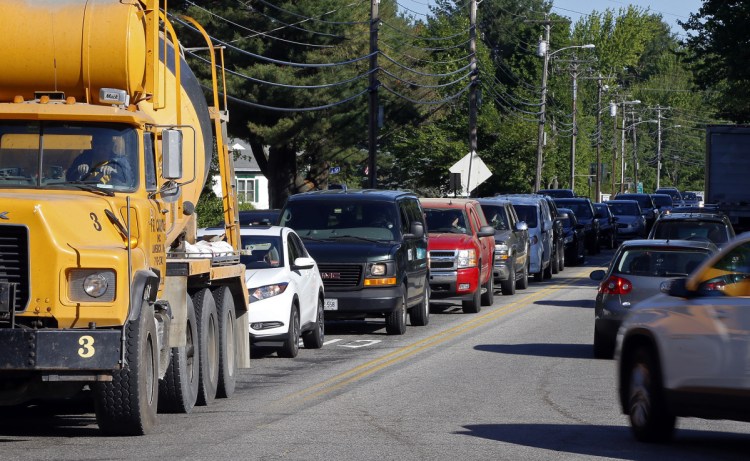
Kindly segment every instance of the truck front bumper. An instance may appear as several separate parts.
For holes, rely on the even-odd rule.
[[[87,329],[75,330],[2,328],[0,332],[0,343],[4,349],[0,357],[0,372],[17,370],[30,371],[57,371],[61,372],[82,371],[112,371],[120,367],[121,330],[101,330]]]
[[[461,269],[454,271],[430,271],[430,292],[431,299],[457,298],[469,300],[479,287],[478,283],[479,279],[479,269],[475,267],[473,268]]]
[[[388,287],[366,288],[350,291],[339,291],[325,290],[326,306],[325,314],[326,319],[333,318],[355,318],[372,317],[390,313],[397,309],[404,298],[404,295],[402,286]],[[335,310],[328,306],[332,305],[331,300],[335,300]]]

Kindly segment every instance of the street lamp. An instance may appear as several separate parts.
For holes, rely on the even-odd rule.
[[[535,191],[541,190],[541,181],[543,157],[544,133],[544,128],[546,121],[546,100],[548,73],[548,65],[550,57],[562,51],[569,49],[578,48],[587,49],[594,48],[595,44],[575,45],[561,48],[549,53],[549,26],[546,30],[546,35],[545,40],[540,40],[537,51],[538,55],[543,58],[543,68],[539,126],[538,131],[538,138],[535,182]]]

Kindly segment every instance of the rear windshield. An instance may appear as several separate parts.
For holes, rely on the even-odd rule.
[[[728,241],[728,235],[725,225],[720,222],[715,222],[680,220],[663,220],[655,225],[654,234],[654,238],[659,239],[674,239],[697,240],[710,241],[720,245]]]
[[[507,216],[504,207],[495,205],[482,204],[481,207],[487,219],[489,224],[493,226],[497,230],[509,230],[510,228]]]
[[[652,196],[652,199],[655,205],[655,206],[659,207],[668,206],[673,206],[673,202],[672,197],[664,195],[660,196]]]
[[[709,255],[709,251],[697,249],[659,249],[635,248],[623,252],[615,265],[615,271],[619,273],[651,277],[672,277],[687,276]]]
[[[613,215],[618,216],[636,216],[640,214],[637,205],[632,203],[618,203],[616,204],[607,204],[611,211]]]
[[[557,204],[565,207],[572,210],[578,219],[584,218],[589,219],[593,218],[593,215],[591,207],[588,202],[582,201],[573,201],[569,202],[562,200],[558,200]]]
[[[634,200],[638,202],[642,209],[648,209],[652,208],[652,202],[649,196],[632,196],[618,195],[616,198],[626,200]]]
[[[290,227],[296,231],[303,239],[364,239],[382,241],[400,240],[400,220],[394,203],[382,202],[363,202],[345,203],[326,200],[317,201],[305,200],[288,202],[279,219],[279,225]]]
[[[537,217],[537,207],[533,205],[518,205],[514,204],[513,206],[520,221],[525,221],[528,227],[533,228],[538,226]]]

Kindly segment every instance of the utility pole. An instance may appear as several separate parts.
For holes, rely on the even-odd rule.
[[[638,166],[637,137],[637,123],[635,123],[635,117],[632,118],[634,122],[632,126],[633,134],[633,181],[637,192],[638,182],[638,170],[639,164]]]
[[[543,153],[546,118],[546,102],[548,74],[549,52],[550,32],[552,23],[549,18],[546,14],[543,23],[545,27],[545,34],[543,56],[543,67],[540,110],[538,130],[538,138],[537,151],[536,168],[534,192],[541,189],[541,182],[543,159]]]
[[[622,103],[622,120],[621,143],[621,147],[620,151],[621,155],[620,188],[620,193],[624,193],[624,184],[626,163],[625,162],[625,133],[626,121],[625,104],[624,100]]]
[[[575,57],[571,63],[572,91],[572,104],[573,108],[572,113],[572,133],[571,148],[570,171],[571,180],[570,181],[570,186],[571,190],[575,190],[575,160],[576,156],[577,128],[577,88],[578,66],[579,61]]]
[[[661,158],[661,107],[657,105],[657,164],[656,187],[657,191],[660,187]]]
[[[470,197],[471,193],[472,160],[478,149],[477,142],[477,69],[476,46],[476,30],[477,0],[471,0],[470,5],[470,30],[469,28],[470,40],[469,48],[470,54],[470,77],[469,100],[469,144],[470,148],[469,157],[469,168],[467,180],[467,192]]]
[[[611,183],[611,196],[614,197],[616,193],[615,186],[616,188],[616,182],[615,178],[616,174],[617,154],[617,142],[616,138],[617,128],[617,106],[615,102],[610,102],[610,113],[613,118],[613,155],[612,160]]]
[[[369,85],[369,112],[368,123],[369,127],[368,140],[369,153],[368,158],[368,179],[369,187],[373,189],[377,187],[376,155],[377,151],[378,109],[378,90],[379,84],[376,71],[378,68],[378,28],[380,20],[379,15],[379,4],[380,0],[371,0],[370,37],[370,51],[371,55],[369,61],[370,68]]]
[[[597,128],[596,157],[595,198],[595,202],[599,202],[601,199],[601,152],[602,130],[601,110],[603,86],[602,82],[603,78],[600,72],[597,79],[597,116],[596,120]]]

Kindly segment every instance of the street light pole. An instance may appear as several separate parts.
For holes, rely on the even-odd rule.
[[[550,37],[551,23],[545,14],[545,39],[539,43],[539,53],[543,58],[542,82],[540,112],[539,117],[538,134],[537,153],[535,179],[534,192],[541,190],[541,182],[543,158],[544,137],[546,120],[546,102],[549,56],[548,48]]]

